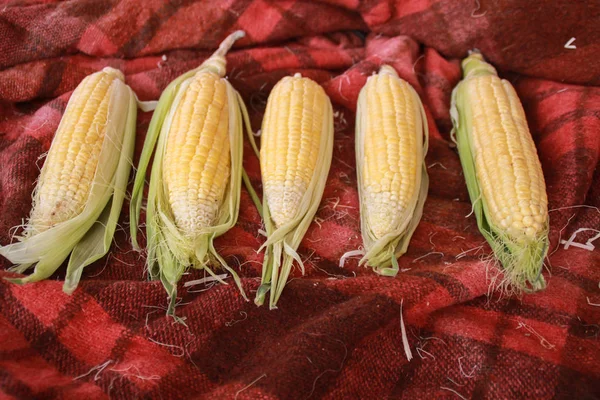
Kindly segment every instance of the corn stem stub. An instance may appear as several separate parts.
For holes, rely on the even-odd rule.
[[[84,267],[101,258],[109,251],[125,194],[132,161],[137,110],[136,95],[124,82],[124,77],[121,71],[109,67],[86,77],[78,86],[72,94],[53,140],[33,194],[33,203],[30,217],[18,242],[0,248],[0,254],[17,265],[12,270],[21,273],[35,265],[34,272],[27,277],[8,280],[17,283],[35,282],[47,278],[55,272],[70,254],[63,290],[70,294],[77,286]]]
[[[226,68],[225,55],[236,40],[244,36],[244,31],[236,31],[225,39],[217,51],[199,67],[178,77],[163,91],[149,127],[134,184],[130,211],[131,217],[131,234],[134,247],[138,249],[137,234],[146,173],[153,151],[154,155],[148,192],[146,218],[147,246],[147,266],[151,278],[160,279],[169,296],[168,314],[173,315],[177,293],[177,284],[187,267],[204,269],[222,283],[209,266],[210,261],[215,261],[231,273],[242,294],[246,298],[239,277],[216,251],[212,241],[234,226],[238,219],[242,172],[243,130],[242,113],[247,119],[247,113],[241,97],[225,78]]]
[[[529,131],[524,110],[512,85],[507,81],[499,78],[494,67],[485,62],[481,54],[473,52],[462,63],[464,78],[453,91],[451,111],[459,154],[473,208],[479,228],[503,267],[505,276],[501,286],[519,291],[532,291],[543,289],[546,284],[542,275],[543,263],[548,247],[549,220],[547,206],[547,197],[543,173],[534,142]]]
[[[269,308],[274,309],[288,279],[295,259],[304,274],[304,265],[296,251],[315,215],[322,197],[332,158],[333,144],[333,116],[331,102],[322,88],[314,81],[297,74],[292,77],[285,77],[276,84],[269,97],[262,126],[260,158],[263,187],[263,215],[267,236],[266,242],[260,248],[265,250],[261,284],[256,294],[255,303],[262,306],[266,294],[270,291]]]
[[[373,267],[377,273],[387,276],[395,276],[399,270],[397,259],[406,252],[411,238],[421,218],[428,189],[428,176],[424,158],[428,148],[428,128],[426,115],[418,95],[411,85],[400,78],[392,67],[384,65],[376,75],[370,76],[359,95],[356,122],[356,159],[362,235],[365,252],[359,263]]]

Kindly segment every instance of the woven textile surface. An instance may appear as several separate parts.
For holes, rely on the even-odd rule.
[[[108,65],[125,71],[126,81],[142,100],[155,100],[173,78],[199,65],[228,33],[243,28],[247,34],[228,55],[228,79],[245,99],[255,131],[259,129],[269,91],[280,78],[298,72],[320,83],[332,100],[335,114],[334,157],[320,209],[299,250],[307,268],[305,277],[295,270],[275,311],[244,301],[234,284],[179,288],[178,316],[186,318],[187,327],[165,316],[166,294],[160,283],[148,281],[144,270],[145,254],[131,250],[126,200],[110,255],[86,268],[79,287],[70,297],[62,292],[63,267],[48,281],[18,287],[0,279],[0,399],[206,398],[271,399],[454,399],[600,399],[600,239],[594,251],[559,244],[583,227],[574,240],[584,244],[600,231],[600,29],[599,2],[493,1],[374,1],[336,0],[309,1],[225,0],[117,1],[103,0],[57,1],[0,1],[0,244],[10,244],[12,228],[28,216],[37,175],[71,93],[83,77]],[[523,104],[544,171],[549,196],[551,244],[545,272],[548,288],[537,294],[503,297],[489,288],[496,270],[483,260],[491,251],[476,226],[457,153],[451,146],[450,95],[461,76],[460,59],[477,47],[515,87]],[[381,64],[389,64],[420,93],[429,121],[430,148],[427,157],[430,186],[423,217],[395,278],[382,277],[350,260],[340,269],[339,257],[361,245],[354,151],[354,122],[358,91]],[[238,225],[216,241],[216,247],[241,276],[246,291],[253,295],[260,282],[262,255],[255,252],[265,239],[257,233],[262,223],[247,192],[243,188]],[[260,190],[259,162],[246,143],[244,164],[253,183]],[[138,112],[135,164],[152,114]],[[401,314],[414,358],[408,362],[401,334]],[[204,277],[203,271],[190,271],[181,282]],[[11,265],[3,258],[0,267]]]

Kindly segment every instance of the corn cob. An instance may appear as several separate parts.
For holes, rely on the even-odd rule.
[[[290,273],[293,261],[296,260],[304,274],[304,266],[296,251],[318,208],[324,189],[331,162],[333,145],[333,118],[331,102],[321,87],[313,81],[297,74],[292,77],[286,77],[276,84],[269,96],[262,127],[260,158],[264,197],[263,204],[263,214],[267,236],[267,240],[260,249],[266,248],[262,274],[262,283],[257,292],[255,302],[258,306],[263,304],[266,293],[270,291],[270,309],[275,308]]]
[[[537,290],[545,288],[545,280],[541,274],[548,245],[548,233],[549,221],[547,207],[547,198],[543,174],[534,143],[529,131],[524,111],[515,91],[509,82],[498,77],[495,69],[478,53],[473,53],[462,62],[464,78],[453,91],[451,111],[459,154],[478,226],[505,270],[505,277],[502,286],[524,291]]]
[[[70,294],[78,284],[83,268],[106,254],[111,244],[126,190],[134,144],[137,107],[135,94],[123,81],[125,76],[118,70],[108,67],[85,78],[72,94],[53,140],[33,195],[32,211],[20,242],[0,248],[0,254],[17,264],[12,271],[22,273],[35,264],[35,270],[30,276],[10,280],[17,283],[32,282],[47,278],[55,272],[66,258],[71,254],[63,289]]]
[[[398,271],[397,258],[406,252],[410,239],[420,220],[428,188],[428,177],[425,162],[425,157],[428,146],[428,130],[427,121],[422,104],[416,91],[405,81],[399,78],[396,72],[392,67],[384,65],[376,75],[371,76],[359,94],[356,123],[356,158],[361,220],[361,229],[365,251],[360,263],[372,266],[377,273],[388,276],[395,276]]]
[[[134,248],[138,249],[137,232],[146,172],[152,153],[156,149],[150,179],[146,217],[147,245],[148,249],[147,264],[150,276],[161,280],[170,298],[168,313],[173,315],[177,293],[177,283],[188,266],[204,270],[223,283],[208,265],[214,258],[231,273],[243,296],[246,297],[237,274],[214,249],[213,240],[234,226],[238,218],[242,169],[243,136],[242,113],[248,125],[247,111],[239,94],[224,77],[226,72],[226,54],[236,40],[244,36],[244,31],[236,31],[225,39],[217,51],[199,67],[182,75],[171,82],[162,94],[150,124],[134,184],[131,205],[131,234]]]

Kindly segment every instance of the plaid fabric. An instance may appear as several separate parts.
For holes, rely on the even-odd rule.
[[[84,76],[107,65],[124,69],[127,81],[143,100],[156,99],[171,79],[200,63],[230,30],[245,29],[248,35],[228,57],[229,78],[248,104],[255,129],[259,127],[268,93],[278,79],[295,71],[321,82],[335,105],[335,155],[318,217],[320,222],[311,226],[299,251],[307,266],[307,276],[294,275],[274,312],[243,301],[234,285],[180,287],[179,315],[186,318],[187,328],[165,317],[166,296],[160,283],[145,281],[144,256],[132,251],[127,233],[128,215],[124,210],[110,255],[85,269],[79,289],[70,297],[61,292],[63,269],[51,280],[21,287],[0,280],[0,399],[65,398],[120,398],[403,399],[456,398],[525,399],[600,399],[600,289],[600,253],[559,244],[581,228],[600,229],[600,86],[600,65],[596,58],[600,45],[598,4],[505,1],[377,1],[333,0],[316,2],[251,0],[239,1],[36,1],[2,2],[0,13],[0,244],[10,243],[10,229],[28,215],[33,185],[71,92]],[[471,47],[480,48],[514,84],[522,100],[542,162],[549,194],[552,245],[546,275],[548,290],[516,299],[488,292],[494,269],[481,259],[491,251],[476,228],[457,153],[449,146],[451,90],[460,78],[459,59]],[[342,269],[337,266],[340,255],[361,245],[354,154],[354,111],[359,89],[382,62],[390,64],[421,94],[430,122],[430,146],[427,162],[431,183],[423,218],[412,240],[409,252],[399,260],[402,271],[395,279],[381,277],[351,261]],[[240,272],[246,291],[253,293],[258,288],[262,255],[255,252],[264,239],[257,233],[261,220],[244,190],[238,225],[217,241],[217,247]],[[247,145],[244,163],[256,187],[260,184],[258,162]],[[139,113],[136,155],[140,151],[151,114]],[[401,338],[401,314],[414,360],[407,362]],[[584,243],[596,234],[588,230],[577,234],[576,242]],[[193,270],[183,281],[201,278],[203,273]],[[576,50],[563,48],[572,36]],[[368,32],[364,37],[348,30]]]

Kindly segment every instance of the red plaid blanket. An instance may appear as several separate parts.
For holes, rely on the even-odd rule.
[[[83,77],[108,65],[124,70],[128,82],[143,100],[156,99],[171,79],[202,62],[226,34],[238,28],[248,32],[228,57],[228,78],[241,93],[258,130],[270,88],[282,77],[297,71],[323,84],[335,107],[335,153],[321,208],[299,251],[308,268],[304,278],[296,272],[274,312],[244,301],[233,284],[182,288],[178,315],[186,318],[187,328],[165,317],[166,296],[160,283],[146,281],[143,255],[132,251],[127,233],[128,215],[124,210],[110,255],[85,269],[79,290],[67,297],[56,279],[20,287],[0,280],[0,399],[65,398],[149,398],[374,399],[487,398],[516,399],[600,399],[600,239],[592,251],[560,243],[573,235],[579,244],[591,240],[600,228],[600,65],[597,55],[600,50],[600,6],[594,3],[529,1],[369,1],[343,0],[303,1],[231,0],[193,1],[25,0],[0,3],[0,244],[10,243],[10,229],[28,215],[35,179],[71,92]],[[449,145],[451,90],[461,78],[458,59],[476,47],[513,83],[522,99],[544,170],[549,195],[552,246],[545,273],[549,284],[546,291],[518,298],[488,293],[491,272],[481,257],[490,252],[474,221],[457,154]],[[430,121],[430,148],[427,159],[431,183],[424,214],[396,278],[383,278],[351,261],[342,269],[338,267],[340,255],[361,245],[354,154],[354,111],[359,89],[382,62],[390,64],[419,91]],[[262,255],[255,252],[264,239],[257,232],[261,220],[244,190],[238,226],[219,239],[216,246],[241,275],[247,293],[258,288]],[[256,187],[260,185],[258,162],[247,145],[244,163]],[[136,155],[140,151],[151,114],[139,113]],[[414,357],[407,361],[401,335],[401,316]],[[184,281],[203,277],[193,270]]]

